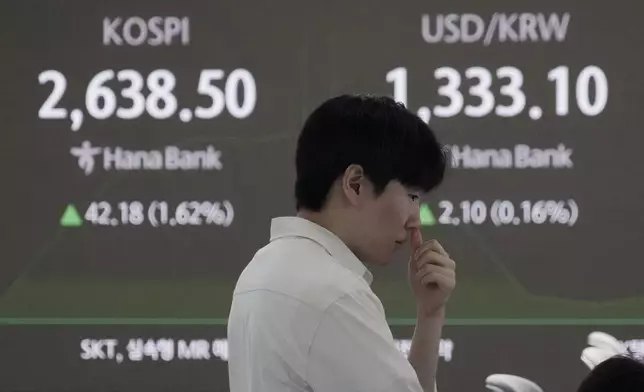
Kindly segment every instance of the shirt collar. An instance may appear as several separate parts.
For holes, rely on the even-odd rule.
[[[345,244],[342,240],[329,230],[309,220],[303,218],[292,216],[294,217],[281,217],[273,218],[271,223],[270,236],[271,241],[287,237],[300,237],[307,238],[319,244],[333,257],[342,265],[363,278],[370,285],[373,279],[372,273],[366,267]]]

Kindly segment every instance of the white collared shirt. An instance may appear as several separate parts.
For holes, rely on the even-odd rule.
[[[422,392],[416,373],[402,353],[396,347],[381,303],[370,287],[372,276],[367,269],[337,236],[319,225],[299,217],[282,217],[272,220],[270,243],[259,250],[240,276],[235,289],[228,324],[229,358],[229,379],[231,392],[267,392],[304,391],[327,392]]]

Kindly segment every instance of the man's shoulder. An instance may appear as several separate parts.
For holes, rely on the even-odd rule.
[[[282,239],[269,243],[257,252],[240,276],[234,292],[234,296],[273,296],[289,298],[298,302],[319,310],[323,310],[338,299],[349,294],[362,291],[371,292],[369,285],[360,277],[348,269],[344,267],[320,246],[310,239],[296,237]]]

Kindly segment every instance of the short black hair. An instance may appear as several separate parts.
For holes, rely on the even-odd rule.
[[[390,181],[395,180],[406,186],[429,192],[441,183],[445,174],[447,158],[446,151],[427,124],[403,105],[386,96],[358,95],[345,94],[327,100],[314,110],[305,121],[297,142],[295,195],[297,209],[319,211],[324,207],[329,191],[334,183],[352,163],[361,165],[367,178],[374,184],[376,195],[380,195]]]
[[[618,355],[610,358],[602,362],[595,367],[582,382],[577,391],[578,392],[639,392],[644,391],[644,363],[632,356],[628,355]]]

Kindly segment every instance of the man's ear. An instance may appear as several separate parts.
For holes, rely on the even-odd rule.
[[[344,195],[351,205],[357,205],[360,197],[364,190],[365,177],[363,168],[359,165],[351,164],[353,165],[348,166],[343,175],[341,184]]]

